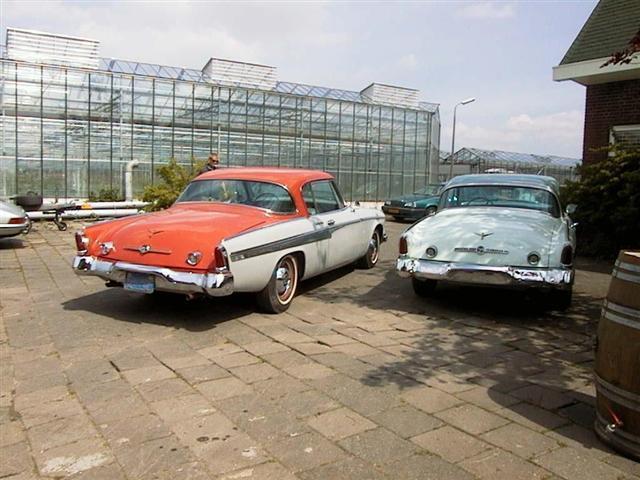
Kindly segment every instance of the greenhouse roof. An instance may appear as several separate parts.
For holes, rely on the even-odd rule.
[[[455,163],[474,163],[478,161],[492,161],[508,163],[515,163],[537,165],[551,165],[567,167],[574,167],[582,163],[582,160],[574,158],[563,157],[552,155],[543,155],[512,152],[496,150],[487,150],[475,148],[462,148],[455,153]],[[449,160],[450,156],[443,162],[444,164]]]
[[[139,75],[170,79],[212,83],[222,85],[228,85],[228,82],[218,81],[214,79],[206,78],[202,71],[195,69],[177,67],[107,58],[101,58],[100,69],[115,73]],[[273,91],[288,94],[366,103],[360,92],[291,82],[278,81]],[[437,112],[440,104],[428,102],[417,102],[417,108],[431,113]],[[237,86],[252,87],[249,85],[237,84]],[[398,105],[404,107],[406,105]]]

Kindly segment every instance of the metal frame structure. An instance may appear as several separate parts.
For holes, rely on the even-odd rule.
[[[567,180],[576,180],[578,175],[577,168],[581,163],[580,159],[562,157],[551,155],[541,155],[493,150],[486,150],[474,148],[463,148],[454,153],[454,171],[456,175],[472,173],[507,173],[540,174],[551,176],[563,183]],[[442,162],[448,164],[451,160],[451,154]]]
[[[158,180],[157,168],[172,158],[186,166],[205,160],[211,151],[219,152],[223,166],[261,165],[323,169],[335,175],[348,200],[374,201],[409,192],[432,182],[430,175],[437,175],[440,123],[437,103],[418,103],[412,107],[376,103],[356,92],[278,81],[273,88],[239,85],[237,79],[214,78],[198,70],[103,58],[96,69],[62,65],[40,64],[7,58],[5,49],[0,49],[3,53],[0,63],[0,198],[34,190],[47,197],[84,198],[103,189],[122,190],[125,164],[134,158],[140,162],[134,174],[134,192],[140,194],[144,186]],[[270,82],[271,72],[260,71]]]

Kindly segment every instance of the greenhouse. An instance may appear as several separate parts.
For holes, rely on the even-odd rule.
[[[506,173],[539,174],[554,177],[561,183],[570,180],[576,180],[578,176],[577,168],[581,163],[580,159],[570,158],[551,155],[541,155],[495,150],[487,150],[475,148],[463,148],[455,152],[453,174],[458,175],[474,173]],[[449,172],[451,155],[443,159],[441,170],[441,179],[444,179],[443,173]]]
[[[274,67],[211,58],[201,70],[164,66],[99,57],[98,41],[9,28],[1,53],[0,102],[0,198],[32,191],[51,198],[86,198],[101,191],[123,192],[125,166],[135,159],[139,163],[133,171],[134,194],[139,195],[145,185],[158,181],[157,168],[173,158],[187,167],[204,161],[211,152],[218,152],[223,166],[234,167],[257,165],[322,169],[335,175],[347,199],[373,201],[413,191],[437,179],[440,126],[438,105],[419,101],[419,91],[374,83],[361,91],[347,91],[279,81]]]

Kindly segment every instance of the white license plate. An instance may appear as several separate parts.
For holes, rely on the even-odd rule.
[[[152,275],[137,273],[127,273],[124,285],[124,289],[136,292],[149,294],[154,292],[155,288],[155,280]]]

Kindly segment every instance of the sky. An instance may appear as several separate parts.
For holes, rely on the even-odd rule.
[[[360,91],[374,81],[420,90],[420,99],[440,104],[442,129],[440,149],[450,152],[453,108],[456,103],[471,96],[478,100],[457,110],[456,148],[471,147],[574,157],[581,157],[585,94],[584,87],[573,82],[552,82],[552,67],[557,65],[595,6],[597,0],[514,1],[334,2],[255,2],[59,1],[0,0],[0,42],[4,43],[6,26],[80,36],[101,41],[100,56],[200,69],[211,56],[276,66],[279,80]]]

